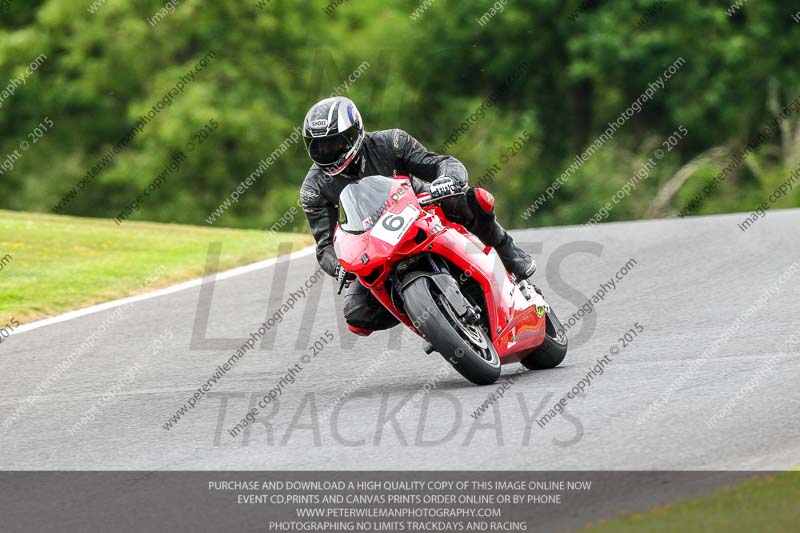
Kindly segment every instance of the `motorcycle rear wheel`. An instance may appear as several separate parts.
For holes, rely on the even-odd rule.
[[[568,339],[565,331],[554,311],[550,309],[546,316],[546,328],[544,341],[540,346],[533,350],[530,354],[520,361],[526,368],[533,370],[551,369],[559,365],[564,359],[566,355],[568,346]]]
[[[442,356],[465,378],[476,385],[488,385],[493,383],[500,377],[501,369],[499,357],[489,337],[479,325],[466,324],[458,317],[444,295],[438,292],[438,287],[425,276],[413,280],[403,291],[406,312],[416,327]]]

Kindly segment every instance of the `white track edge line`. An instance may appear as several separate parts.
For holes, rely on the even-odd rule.
[[[10,333],[9,337],[51,325],[93,314],[124,305],[159,297],[195,287],[200,286],[205,278],[201,277],[140,295],[136,295],[95,305],[85,308],[50,317],[19,326]],[[297,259],[311,254],[316,250],[313,245],[289,254],[234,268],[214,275],[216,280],[221,280],[267,268],[284,259]]]

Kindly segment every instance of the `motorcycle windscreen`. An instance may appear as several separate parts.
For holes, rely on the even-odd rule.
[[[340,195],[339,222],[341,229],[349,233],[360,234],[372,229],[386,209],[392,205],[390,198],[393,198],[392,191],[397,182],[396,180],[382,176],[369,176],[360,179],[346,186]]]

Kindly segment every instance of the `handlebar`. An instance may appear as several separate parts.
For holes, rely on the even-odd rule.
[[[355,275],[346,271],[340,266],[338,270],[337,276],[337,280],[339,284],[337,294],[341,294],[343,289],[349,287],[350,282],[356,279]]]
[[[426,193],[418,197],[418,202],[420,206],[424,206],[432,204],[437,202],[443,199],[464,195],[466,191],[461,191],[454,193],[435,198],[434,199],[430,193]]]

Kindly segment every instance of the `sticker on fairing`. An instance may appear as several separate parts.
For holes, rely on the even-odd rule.
[[[381,217],[371,231],[371,236],[395,246],[402,238],[411,226],[414,221],[418,218],[420,211],[412,205],[408,205],[399,213],[394,213],[388,212]]]
[[[550,313],[550,306],[538,292],[534,294],[533,302],[535,311],[538,317],[543,317],[545,313]]]

